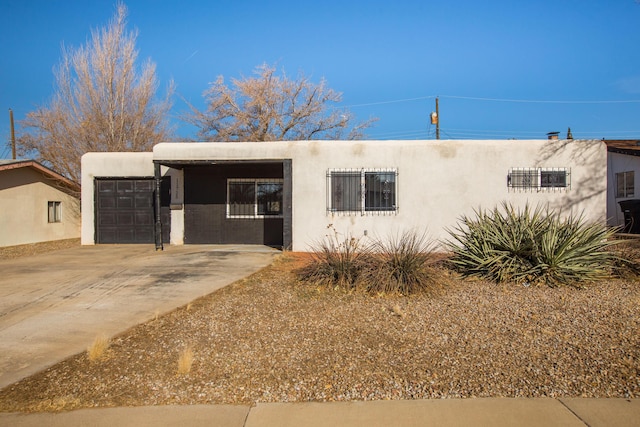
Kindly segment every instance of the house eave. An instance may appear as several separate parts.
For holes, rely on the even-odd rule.
[[[283,160],[271,159],[243,159],[231,160],[227,159],[221,160],[214,159],[206,160],[161,160],[157,159],[152,161],[157,164],[175,169],[183,169],[190,166],[210,166],[228,164],[254,164],[277,163],[281,163]]]
[[[80,185],[34,160],[17,160],[17,161],[4,164],[0,164],[0,171],[17,169],[30,167],[40,173],[46,178],[50,180],[56,181],[60,184],[59,188],[69,194],[77,197],[81,189]]]

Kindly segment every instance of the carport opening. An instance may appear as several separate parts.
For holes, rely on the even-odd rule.
[[[184,244],[257,244],[282,249],[291,249],[291,213],[292,188],[291,159],[282,160],[192,161],[155,161],[160,165],[183,170],[183,209],[180,213],[184,214]]]

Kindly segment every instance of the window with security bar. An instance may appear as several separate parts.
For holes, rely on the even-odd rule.
[[[397,211],[397,193],[396,189],[397,177],[397,170],[373,170],[361,169],[359,170],[330,170],[327,174],[327,211],[334,213],[392,213]]]
[[[251,218],[274,217],[281,217],[283,213],[283,197],[283,180],[279,179],[229,179],[227,182],[227,218]]]
[[[538,191],[543,190],[566,189],[570,188],[570,170],[566,168],[513,168],[509,170],[508,179],[508,187],[512,189],[527,190],[534,190]]]

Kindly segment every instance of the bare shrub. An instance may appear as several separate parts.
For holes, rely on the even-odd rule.
[[[350,289],[354,287],[359,273],[362,268],[363,254],[363,249],[359,239],[348,235],[343,237],[330,225],[331,232],[321,241],[312,247],[312,254],[309,262],[297,271],[300,278],[318,285],[336,286],[346,289]]]
[[[617,244],[612,247],[612,255],[613,261],[612,272],[615,277],[630,279],[637,278],[640,274],[640,239],[633,238],[629,239],[620,239]]]
[[[425,233],[410,230],[390,236],[386,239],[377,239],[373,241],[366,251],[367,262],[364,263],[365,267],[358,278],[358,286],[370,292],[381,293],[398,293],[406,295],[435,288],[438,284],[441,274],[436,267],[437,258],[434,253],[434,243],[429,240]]]
[[[343,237],[330,226],[328,227],[334,231],[314,247],[309,262],[297,272],[302,280],[317,284],[338,287],[345,289],[358,289],[372,293],[397,293],[405,295],[421,291],[436,289],[443,281],[443,271],[438,266],[438,262],[442,257],[434,253],[435,244],[427,239],[426,234],[411,230],[391,236],[385,240],[377,239],[366,245],[361,243],[360,239],[350,236]]]

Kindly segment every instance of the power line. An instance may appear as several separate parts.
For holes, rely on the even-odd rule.
[[[606,104],[629,103],[640,103],[640,100],[589,100],[585,101],[571,100],[532,100],[514,99],[494,98],[472,97],[446,95],[442,95],[441,98],[443,98],[473,100],[483,101],[500,102],[527,103],[559,104]]]
[[[341,107],[339,108],[351,108],[369,106],[388,104],[406,102],[415,101],[420,100],[433,99],[437,96],[426,96],[424,97],[420,97],[400,99],[384,101],[380,101],[368,103],[358,104],[354,104]]]
[[[547,136],[539,131],[531,130],[483,130],[473,129],[445,128],[440,131],[449,139],[470,140],[475,139],[479,140],[494,139],[545,139]],[[368,135],[373,139],[385,140],[402,139],[435,139],[435,133],[430,125],[425,130],[417,130],[377,133],[373,132]],[[617,131],[595,130],[588,130],[579,132],[575,139],[600,139],[604,137],[611,139],[626,139],[631,136],[640,134],[640,131]]]
[[[538,104],[615,104],[636,103],[640,103],[640,99],[630,100],[545,100],[523,99],[494,98],[484,97],[474,97],[450,95],[430,95],[432,96],[427,96],[380,101],[376,101],[368,103],[354,104],[344,106],[338,108],[353,108],[389,104],[407,102],[411,102],[421,100],[435,99],[437,97],[448,99],[456,99],[480,101],[497,102],[527,103]]]
[[[2,142],[2,144],[0,144],[0,159],[10,158],[10,155],[12,151],[11,146],[8,137],[7,140]]]

